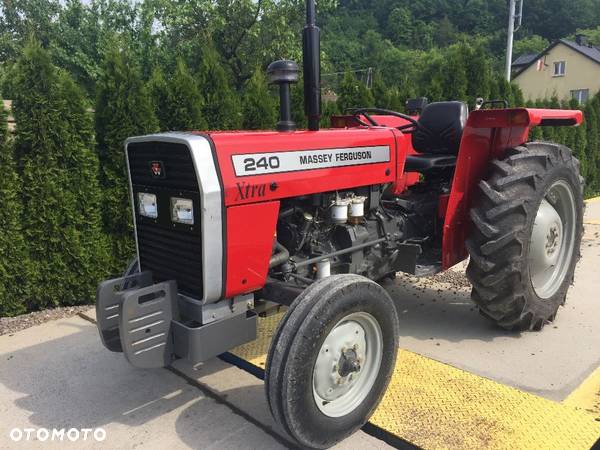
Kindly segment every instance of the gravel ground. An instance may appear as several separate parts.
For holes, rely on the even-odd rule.
[[[82,305],[80,306],[62,307],[34,312],[14,317],[0,317],[0,335],[11,334],[33,326],[41,324],[50,321],[72,316],[76,315],[79,313],[90,309],[91,305]]]
[[[46,322],[76,315],[89,309],[93,305],[80,305],[82,306],[61,307],[39,311],[14,317],[0,317],[0,335],[11,334],[33,326],[41,324]],[[466,267],[466,262],[458,265],[452,270],[440,273],[434,276],[419,278],[406,274],[398,273],[398,278],[406,282],[416,285],[417,288],[425,288],[435,284],[436,289],[440,286],[436,283],[447,283],[451,289],[457,290],[470,289],[471,285],[463,274]]]

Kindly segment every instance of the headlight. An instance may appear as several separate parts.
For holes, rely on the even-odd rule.
[[[138,195],[138,202],[139,214],[142,216],[154,219],[158,218],[157,198],[155,194],[146,193],[140,192]]]
[[[173,222],[175,222],[190,225],[194,225],[193,201],[190,199],[186,199],[173,197],[171,200],[171,217]]]

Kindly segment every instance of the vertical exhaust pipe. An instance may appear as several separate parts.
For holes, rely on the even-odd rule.
[[[308,129],[312,131],[319,131],[321,112],[320,67],[320,31],[316,24],[316,9],[315,0],[306,0],[306,25],[303,31],[303,61],[304,83],[304,96],[305,112],[308,122]]]

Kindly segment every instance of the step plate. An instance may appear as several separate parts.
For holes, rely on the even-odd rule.
[[[370,420],[370,424],[392,436],[424,449],[443,449],[450,448],[458,450],[485,449],[509,450],[516,449],[552,449],[589,450],[600,435],[600,418],[586,411],[539,397],[405,350],[400,349],[389,387],[382,401]],[[278,314],[259,320],[256,340],[231,350],[230,353],[247,362],[240,368],[247,368],[249,362],[258,373],[264,373],[269,344],[279,321],[285,314]]]
[[[109,280],[100,283],[97,290],[96,303],[96,311],[97,325],[101,338],[102,342],[107,349],[113,352],[122,352],[122,348],[119,333],[119,320],[121,313],[122,293],[126,291],[148,286],[152,284],[152,276],[151,272],[146,271],[126,277]]]
[[[141,368],[154,368],[167,366],[171,363],[173,351],[173,341],[171,331],[173,317],[177,310],[177,286],[175,281],[168,281],[139,289],[122,292],[122,313],[120,317],[120,341],[125,357],[133,366]]]

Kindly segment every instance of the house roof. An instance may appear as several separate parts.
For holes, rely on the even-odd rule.
[[[512,64],[513,67],[527,65],[531,63],[535,60],[537,55],[536,53],[531,53],[533,54],[525,54],[520,56],[516,59],[514,61]]]
[[[600,64],[600,46],[580,45],[578,43],[564,39],[560,39],[555,41],[549,46],[537,55],[533,55],[532,59],[527,63],[518,64],[518,66],[523,68],[515,75],[515,79],[529,67],[542,57],[548,53],[555,47],[560,44],[562,44],[574,50],[597,63]],[[529,57],[532,55],[524,55],[516,59],[513,65],[522,58],[526,56]]]

